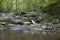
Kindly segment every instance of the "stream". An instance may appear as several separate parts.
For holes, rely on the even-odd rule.
[[[5,25],[9,25],[9,27],[10,25],[9,30],[13,31],[12,30],[16,31],[15,30],[19,31],[20,30],[25,30],[28,28],[29,29],[28,31],[34,30],[39,31],[45,31],[46,26],[48,29],[50,29],[54,30],[49,24],[48,28],[47,26],[43,24],[42,26],[42,24],[38,24],[32,19],[30,19],[32,23],[33,24],[28,25],[26,24],[29,24],[29,22],[25,22],[25,24],[24,25],[14,24],[14,25],[10,23],[10,24],[7,22],[0,22],[2,25],[1,24],[0,26],[1,26],[0,29],[1,30],[5,29],[7,28],[2,26]],[[22,22],[19,20],[22,20],[18,18],[21,16],[17,15],[14,15],[14,13],[8,13],[10,14],[6,13],[3,13],[2,12],[1,17],[0,19],[4,19],[3,20],[7,19],[11,18],[10,19],[9,21],[20,22]],[[35,28],[33,28],[29,27],[29,28],[27,27],[29,26],[33,25],[31,26]],[[7,21],[8,21],[9,20],[7,20]],[[37,27],[34,27],[35,26]],[[48,31],[49,31],[50,30],[48,30]]]
[[[22,22],[22,23],[26,23],[22,25],[18,24],[14,24],[20,22],[21,24],[21,18],[19,15],[15,16],[12,15],[14,14],[7,14],[7,15],[3,13],[2,12],[0,19],[1,20],[0,25],[0,40],[30,40],[28,39],[33,40],[46,40],[44,39],[48,40],[52,40],[53,39],[54,40],[59,39],[60,31],[60,30],[56,30],[50,25],[46,26],[45,24],[40,24],[36,23],[32,18],[31,20],[32,24],[29,23],[31,22],[25,21],[27,22]],[[8,19],[10,18],[10,20],[8,22],[7,19]],[[12,23],[13,22],[15,23]]]

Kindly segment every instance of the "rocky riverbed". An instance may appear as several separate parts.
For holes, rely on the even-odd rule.
[[[36,33],[40,33],[42,31],[43,32],[44,30],[44,32],[48,31],[51,32],[55,32],[56,30],[55,25],[54,25],[51,23],[43,23],[45,22],[39,23],[35,22],[34,17],[26,17],[14,14],[15,13],[8,13],[10,14],[6,13],[1,13],[0,16],[1,14],[0,19],[0,30],[4,30],[2,29],[6,30],[7,29],[13,31],[21,31],[25,32],[29,33],[27,32]],[[42,17],[40,18],[39,16],[40,20]],[[58,29],[57,28],[57,30],[58,30]]]

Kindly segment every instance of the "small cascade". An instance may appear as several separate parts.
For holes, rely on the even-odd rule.
[[[36,24],[36,22],[32,19],[30,20],[33,22],[31,23]]]

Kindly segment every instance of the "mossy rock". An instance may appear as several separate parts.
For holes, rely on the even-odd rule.
[[[29,12],[23,16],[28,17],[35,17],[39,15],[39,13],[37,12]]]
[[[24,17],[22,17],[23,22],[30,21],[30,18]]]
[[[13,20],[9,18],[2,21],[10,23],[14,24],[17,23],[13,21]]]

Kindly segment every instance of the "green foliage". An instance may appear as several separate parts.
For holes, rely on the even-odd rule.
[[[43,12],[49,14],[47,15],[56,16],[54,17],[59,18],[60,12],[60,4],[56,2],[57,3],[53,3],[49,5],[43,9]]]
[[[32,11],[41,12],[41,10],[45,13],[49,13],[47,14],[52,15],[57,16],[55,15],[59,16],[60,14],[59,10],[60,12],[60,4],[59,0],[0,0],[0,11],[3,12],[16,12],[21,13],[19,12],[26,11],[31,12]],[[29,14],[25,15],[27,16],[31,15]],[[33,13],[32,12],[32,14],[33,14]],[[34,12],[34,14],[35,14],[35,13]]]
[[[1,9],[0,10],[2,10],[2,12],[15,12],[28,11],[37,11],[41,9],[39,9],[41,5],[42,5],[44,0],[3,0],[5,1],[1,0],[0,3],[1,6],[0,7]]]
[[[44,6],[45,7],[51,4],[52,3],[54,3],[58,0],[45,0],[43,7]]]

